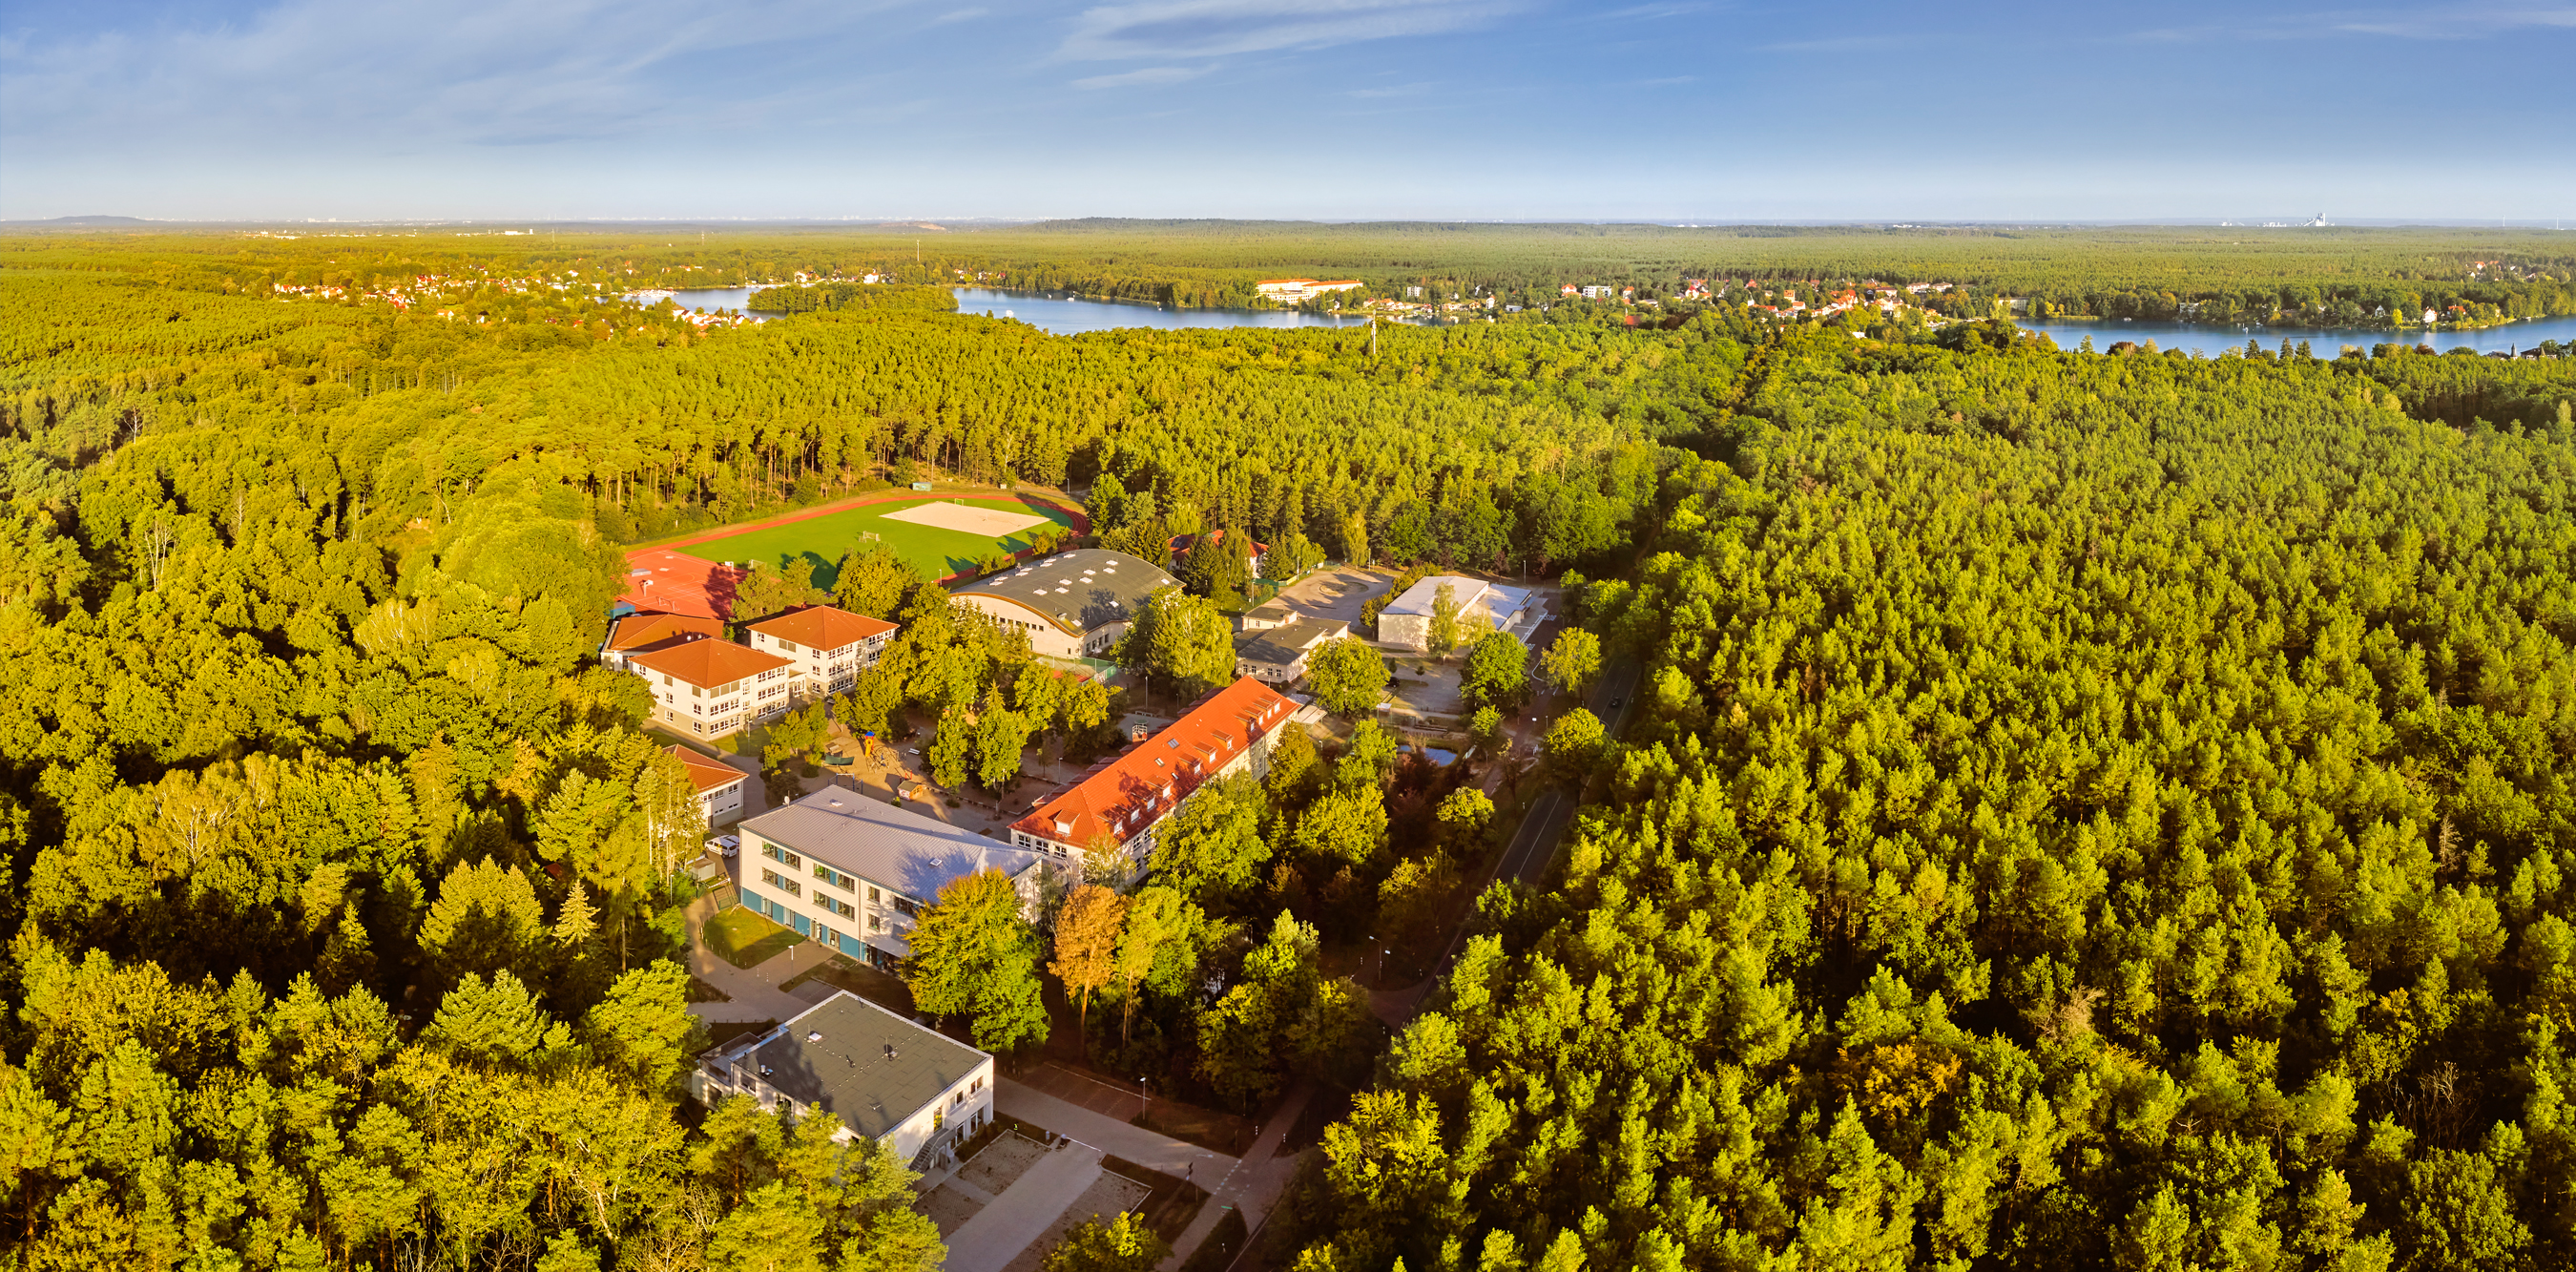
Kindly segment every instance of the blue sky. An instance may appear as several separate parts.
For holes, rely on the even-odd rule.
[[[1693,0],[1153,0],[1105,5],[824,0],[301,0],[244,4],[0,0],[0,218],[110,213],[166,218],[1033,217],[1095,215],[1365,218],[1970,219],[2266,216],[2576,218],[2576,2],[2325,6],[2253,3],[2091,4],[1698,3]]]

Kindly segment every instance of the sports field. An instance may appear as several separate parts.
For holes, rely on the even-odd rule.
[[[925,495],[915,498],[873,503],[820,516],[672,546],[673,550],[710,561],[756,561],[779,566],[801,554],[813,560],[816,585],[831,588],[841,558],[862,544],[862,534],[871,532],[932,579],[973,570],[977,561],[998,546],[1015,552],[1031,546],[1031,532],[1047,522],[1073,527],[1074,515],[1038,501],[1007,495],[985,496]]]

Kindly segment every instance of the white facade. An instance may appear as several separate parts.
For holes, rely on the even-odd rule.
[[[718,737],[754,723],[775,718],[788,708],[789,670],[780,666],[717,685],[700,686],[667,672],[637,669],[652,687],[655,700],[654,720],[676,730],[685,729],[693,736]]]
[[[1379,642],[1429,652],[1433,614],[1441,585],[1449,586],[1462,636],[1478,627],[1515,636],[1526,643],[1525,632],[1544,619],[1544,610],[1534,607],[1532,590],[1505,587],[1462,576],[1435,576],[1421,580],[1381,612],[1378,624]]]
[[[741,825],[739,889],[744,906],[836,952],[881,966],[910,956],[909,936],[921,915],[948,882],[982,870],[997,870],[1010,878],[1026,913],[1034,914],[1043,888],[1046,866],[1039,858],[904,809],[839,788],[828,787]]]
[[[766,1111],[791,1119],[829,1112],[842,1123],[833,1140],[846,1143],[865,1135],[917,1170],[955,1165],[954,1147],[983,1129],[994,1119],[995,1079],[992,1057],[842,990],[806,1012],[765,1032],[745,1035],[702,1055],[688,1082],[693,1095],[710,1107],[733,1095],[748,1096]]]
[[[752,629],[749,644],[755,650],[790,659],[789,676],[791,697],[802,702],[850,690],[858,673],[875,666],[894,633],[890,630],[826,650]]]

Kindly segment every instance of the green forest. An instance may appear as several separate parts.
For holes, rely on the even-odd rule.
[[[1485,888],[1419,1016],[1388,1038],[1331,956],[1379,937],[1437,956],[1504,811],[1365,721],[1321,749],[1292,733],[1265,779],[1214,785],[1183,806],[1131,894],[1079,889],[1032,928],[961,889],[925,915],[914,995],[1004,1052],[1044,1039],[1040,992],[1080,1001],[1087,1053],[1239,1112],[1316,1082],[1336,1113],[1251,1258],[1304,1272],[1978,1268],[2542,1269],[2576,1262],[2576,1070],[2559,1035],[2576,1020],[2576,364],[2566,359],[2069,352],[1997,320],[1900,329],[1750,322],[1720,307],[1655,325],[1593,320],[1400,329],[1119,331],[1068,338],[945,310],[938,293],[820,287],[770,323],[705,328],[583,282],[611,242],[134,236],[0,241],[0,930],[0,1256],[17,1268],[933,1269],[943,1253],[902,1163],[827,1121],[688,1102],[680,1080],[707,1042],[682,964],[697,802],[643,721],[645,689],[594,661],[630,544],[822,501],[909,474],[1080,491],[1103,542],[1144,551],[1208,530],[1415,576],[1452,568],[1567,583],[1577,626],[1531,665],[1506,636],[1460,637],[1478,729],[1623,664],[1642,672],[1626,732],[1565,711],[1532,774],[1581,808],[1544,885]],[[1028,737],[1095,738],[1113,710],[899,569],[863,555],[838,570],[837,600],[905,623],[898,646],[835,707],[842,720],[936,716],[942,784],[1008,790]],[[1930,264],[2104,289],[2335,286],[2493,258],[2492,235],[2430,230],[2421,239],[2311,258],[2000,236],[1740,235],[1671,247],[1894,281]],[[679,272],[843,276],[877,264],[866,236],[742,233],[613,257],[660,287]],[[1661,270],[1660,233],[1457,233],[1444,272],[1532,286],[1582,251]],[[1232,679],[1212,597],[1165,595],[1118,655],[1168,692]],[[1136,267],[1245,277],[1282,240],[1382,251],[1366,234],[1179,227]],[[1350,641],[1319,655],[1312,688],[1337,715],[1365,714],[1390,668]],[[1157,226],[1021,230],[1070,266]],[[1013,267],[934,237],[920,271]],[[1182,565],[1196,593],[1240,588],[1242,561]],[[468,281],[400,305],[375,294],[428,275]]]
[[[1947,316],[1981,319],[2009,300],[2030,316],[2126,318],[2300,327],[2411,327],[2431,307],[2442,322],[2479,324],[2576,313],[2576,257],[2562,235],[2535,229],[2290,227],[1676,226],[1620,224],[1324,223],[1094,219],[951,229],[933,226],[613,229],[574,224],[511,236],[441,229],[345,229],[317,235],[88,231],[0,239],[0,259],[14,268],[104,269],[188,287],[261,294],[284,287],[365,289],[426,277],[469,280],[497,289],[539,278],[577,290],[715,287],[875,277],[888,284],[1004,286],[1197,308],[1264,307],[1253,283],[1286,275],[1359,279],[1365,286],[1326,303],[1404,296],[1489,298],[1531,309],[1559,304],[1563,284],[1625,287],[1673,306],[1688,280],[1702,280],[1739,308],[1747,287],[1954,284],[1952,290],[1915,298]]]

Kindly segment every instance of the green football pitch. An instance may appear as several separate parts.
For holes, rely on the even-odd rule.
[[[712,561],[756,561],[780,566],[801,554],[814,562],[815,585],[829,589],[835,583],[840,559],[865,543],[861,535],[871,532],[932,579],[973,571],[978,561],[998,546],[1013,551],[1029,548],[1034,527],[1000,539],[890,519],[885,514],[955,498],[927,495],[920,498],[865,505],[817,517],[673,547],[673,551]],[[1005,496],[958,501],[968,506],[1036,515],[1069,527],[1074,523],[1070,513],[1033,500]]]

